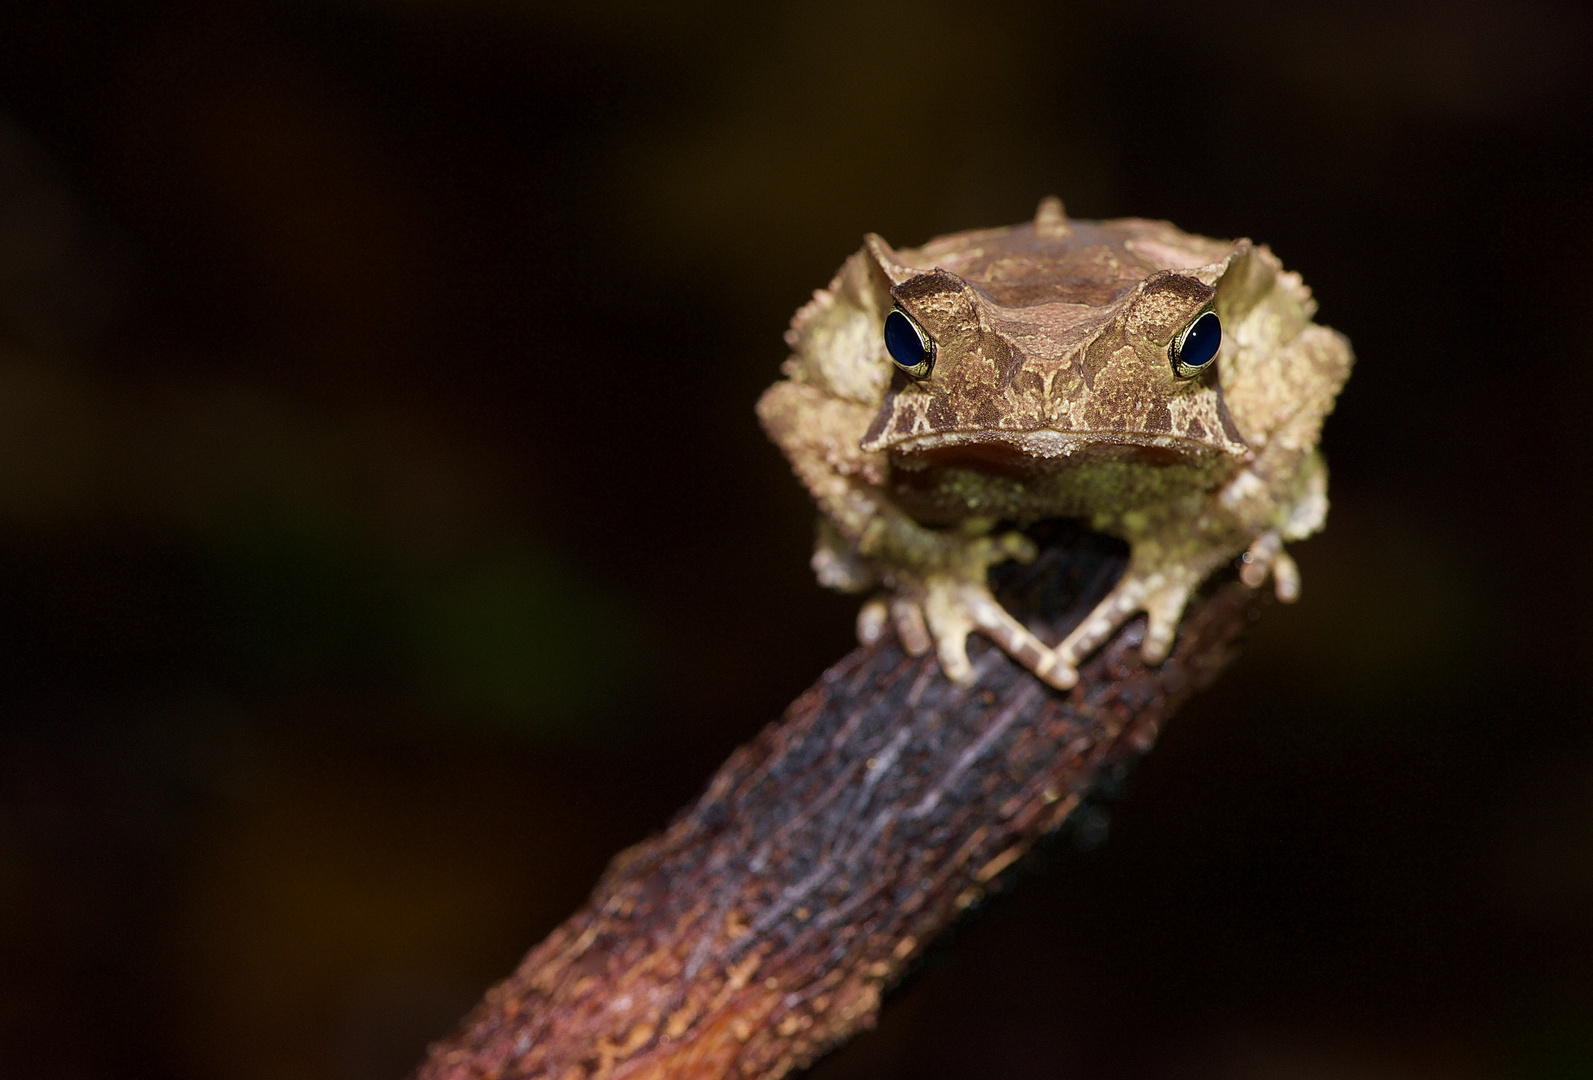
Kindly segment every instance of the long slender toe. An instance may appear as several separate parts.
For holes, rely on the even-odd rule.
[[[1141,659],[1145,664],[1154,666],[1163,662],[1170,653],[1177,627],[1176,621],[1170,622],[1151,613],[1148,617],[1147,630],[1140,649]]]
[[[1038,676],[1050,685],[1061,690],[1068,690],[1078,683],[1078,675],[1076,668],[1071,664],[1063,661],[1053,650],[1044,661],[1033,669]]]
[[[922,607],[915,601],[898,597],[891,603],[891,611],[899,639],[909,655],[916,657],[926,655],[933,647],[933,642],[926,626]]]
[[[940,638],[936,644],[940,663],[947,677],[953,682],[965,685],[973,681],[974,673],[966,652],[966,636],[947,635]]]
[[[1282,602],[1291,603],[1299,599],[1301,588],[1301,579],[1298,565],[1287,552],[1280,551],[1274,560],[1272,571],[1273,572],[1276,596]]]
[[[1145,590],[1144,583],[1137,578],[1124,578],[1068,636],[1055,650],[1062,661],[1076,667],[1081,660],[1109,637],[1131,615],[1141,609]]]
[[[1256,538],[1241,558],[1240,580],[1249,588],[1258,588],[1265,580],[1275,561],[1281,553],[1282,539],[1277,530],[1268,530]]]
[[[1142,659],[1145,663],[1153,665],[1161,663],[1170,654],[1190,591],[1177,585],[1169,585],[1147,602],[1146,607],[1148,617],[1146,634],[1140,650]]]
[[[866,647],[876,644],[883,636],[890,619],[889,604],[883,596],[875,596],[863,604],[857,616],[856,631],[859,642]]]
[[[975,625],[1021,664],[1052,685],[1065,689],[1076,683],[1076,673],[1068,664],[1059,664],[1055,653],[1020,623],[983,587],[971,586],[964,589],[964,603]]]

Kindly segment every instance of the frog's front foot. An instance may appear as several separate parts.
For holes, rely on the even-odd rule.
[[[1261,587],[1270,571],[1274,579],[1275,594],[1281,602],[1291,603],[1298,599],[1300,592],[1300,573],[1297,565],[1283,548],[1282,538],[1278,530],[1272,529],[1259,536],[1241,557],[1240,579],[1245,585],[1253,589]]]
[[[1034,557],[1034,545],[1020,534],[1011,533],[1001,537],[947,538],[945,548],[927,565],[915,570],[892,570],[886,577],[895,592],[872,599],[859,613],[858,636],[866,645],[878,640],[888,622],[893,624],[906,652],[919,657],[934,649],[948,678],[963,685],[971,682],[976,674],[966,652],[966,637],[976,630],[985,634],[1017,661],[1056,688],[1069,688],[1078,680],[1074,666],[1059,662],[1056,654],[1013,617],[990,593],[986,580],[987,567],[1010,558],[1028,561]]]
[[[1126,572],[1110,592],[1055,650],[1060,662],[1074,666],[1105,641],[1129,618],[1142,611],[1147,614],[1147,626],[1140,652],[1145,664],[1159,664],[1169,656],[1186,603],[1212,570],[1233,556],[1233,548],[1212,547],[1208,549],[1185,549],[1183,559],[1165,563],[1154,555],[1143,557],[1137,547]],[[1300,573],[1293,559],[1283,550],[1280,532],[1270,529],[1256,538],[1241,557],[1240,579],[1250,588],[1260,587],[1269,573],[1273,576],[1276,594],[1281,601],[1291,602],[1300,596]]]
[[[1142,659],[1148,664],[1158,664],[1168,656],[1187,601],[1204,576],[1172,568],[1150,568],[1134,566],[1133,562],[1113,589],[1065,639],[1055,650],[1061,662],[1075,666],[1110,637],[1133,615],[1143,611],[1147,614],[1147,628],[1141,648]]]

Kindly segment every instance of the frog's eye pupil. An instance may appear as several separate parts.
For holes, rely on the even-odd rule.
[[[933,341],[912,318],[900,309],[893,309],[886,318],[884,325],[884,340],[886,348],[893,362],[906,373],[916,378],[922,378],[928,374],[933,365],[935,356],[935,346]]]
[[[1214,311],[1206,311],[1194,320],[1174,341],[1170,351],[1174,372],[1181,377],[1191,377],[1203,371],[1215,358],[1221,345],[1222,333],[1220,320]]]

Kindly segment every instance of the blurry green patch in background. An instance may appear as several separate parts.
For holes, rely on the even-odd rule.
[[[635,648],[637,616],[618,599],[545,554],[517,551],[424,568],[398,566],[336,531],[319,531],[278,521],[236,533],[201,551],[195,585],[214,669],[251,686],[302,687],[362,673],[382,683],[382,696],[415,694],[426,707],[414,712],[424,723],[476,723],[504,734],[579,741],[614,733],[618,709],[647,667],[647,650]]]

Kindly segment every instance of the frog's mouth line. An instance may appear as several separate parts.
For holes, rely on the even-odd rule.
[[[1168,434],[1125,431],[1059,431],[1051,428],[1025,431],[942,432],[902,439],[879,446],[911,468],[914,463],[1006,466],[1044,462],[1054,466],[1080,465],[1108,460],[1157,464],[1198,464],[1221,458],[1242,458],[1249,454],[1243,444],[1223,445]]]

